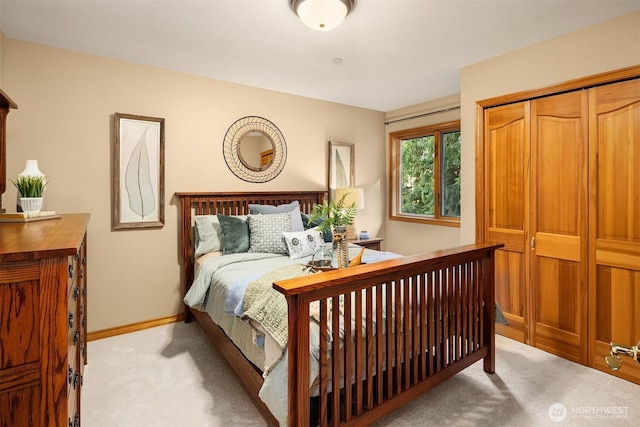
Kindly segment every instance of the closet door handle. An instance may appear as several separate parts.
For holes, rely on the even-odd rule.
[[[532,251],[535,251],[535,237],[532,237],[530,242],[530,246]]]

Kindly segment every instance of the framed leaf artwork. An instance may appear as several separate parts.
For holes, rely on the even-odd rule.
[[[113,150],[113,174],[112,197],[113,229],[160,228],[164,226],[164,119],[135,115],[114,113]]]
[[[354,187],[355,169],[354,159],[355,157],[355,152],[354,144],[341,142],[329,141],[329,174],[328,178],[329,196],[329,200],[334,200],[335,190],[339,188],[347,188]]]

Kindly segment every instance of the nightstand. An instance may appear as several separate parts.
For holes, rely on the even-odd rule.
[[[366,248],[380,251],[381,242],[385,239],[381,238],[378,238],[372,237],[373,238],[363,239],[349,240],[349,243],[353,243],[355,244]]]

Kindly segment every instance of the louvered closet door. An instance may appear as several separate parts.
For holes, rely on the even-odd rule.
[[[609,345],[611,341],[627,346],[636,345],[640,339],[640,79],[590,89],[590,154],[592,175],[590,186],[590,214],[594,219],[590,224],[590,290],[590,366],[612,373],[604,363],[604,358],[609,352]],[[616,375],[640,384],[640,365],[629,358],[622,356],[623,365]]]
[[[486,190],[484,203],[485,235],[487,241],[505,244],[504,248],[495,252],[496,298],[510,326],[496,325],[496,332],[522,342],[526,342],[527,331],[529,279],[528,274],[529,268],[528,223],[530,185],[528,168],[530,147],[529,110],[529,101],[511,105],[492,108],[485,111],[484,142],[484,189]]]
[[[530,331],[531,344],[541,349],[579,363],[587,364],[587,336],[588,208],[587,186],[588,169],[588,123],[587,119],[588,103],[588,92],[583,90],[539,99],[531,101],[531,154],[532,160],[531,221],[531,277],[531,293],[532,311]]]

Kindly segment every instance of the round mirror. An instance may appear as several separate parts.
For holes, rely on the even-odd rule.
[[[238,154],[240,160],[244,166],[255,171],[261,171],[267,169],[273,159],[273,153],[274,145],[268,135],[266,135],[259,131],[254,131],[247,134],[240,139],[238,146],[239,153]]]
[[[228,129],[224,139],[223,148],[224,157],[228,167],[237,177],[249,182],[266,182],[275,178],[282,170],[286,161],[286,145],[284,137],[280,131],[273,123],[266,119],[254,116],[247,116],[236,121]]]

